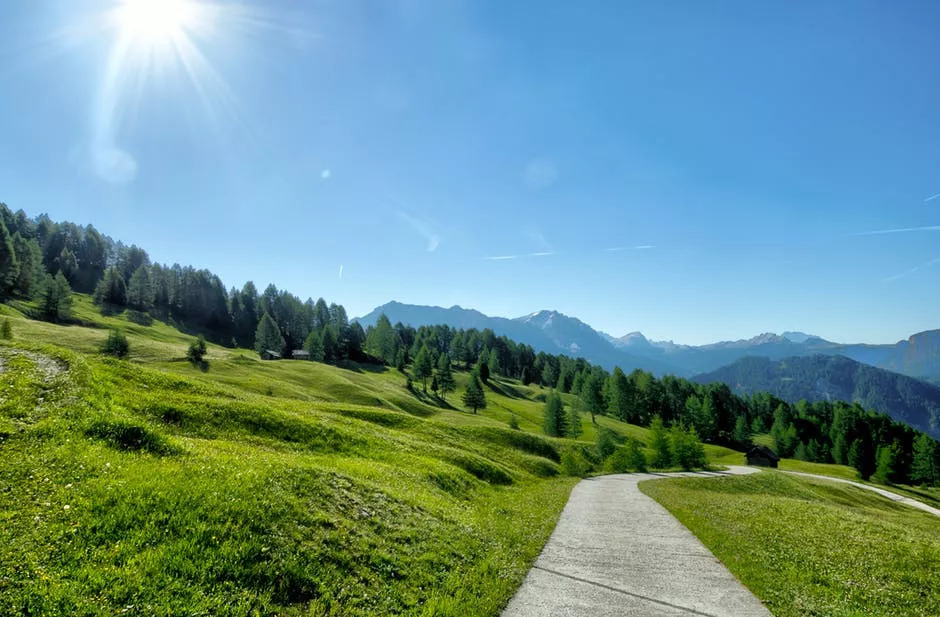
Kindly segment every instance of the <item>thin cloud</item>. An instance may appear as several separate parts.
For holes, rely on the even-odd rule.
[[[434,252],[439,247],[441,240],[440,235],[434,231],[435,225],[430,221],[415,217],[399,209],[396,214],[399,218],[405,222],[417,233],[423,237],[427,242],[427,252]]]
[[[924,203],[926,203],[937,199],[940,198],[940,192],[936,194],[931,196],[924,199]]]
[[[556,251],[543,251],[539,252],[536,252],[524,254],[491,256],[485,257],[484,260],[495,261],[502,261],[513,260],[523,258],[533,258],[550,256],[558,254]]]
[[[338,274],[338,278],[341,279],[343,278],[344,266],[341,264],[340,263]]]
[[[331,169],[327,168],[321,171],[320,176],[322,180],[327,180],[331,178],[332,174],[332,173]]]
[[[924,263],[885,279],[884,282],[888,282],[893,281],[907,277],[923,269],[927,268],[940,262],[940,256]]]
[[[605,251],[610,252],[618,252],[632,250],[647,250],[656,248],[656,245],[636,245],[634,246],[625,246],[613,247],[604,249]]]
[[[926,231],[940,231],[940,225],[934,225],[930,226],[925,226],[905,228],[886,229],[852,233],[849,235],[856,236],[883,235],[888,234],[904,233]]]

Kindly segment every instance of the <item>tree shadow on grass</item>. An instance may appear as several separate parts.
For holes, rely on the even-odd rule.
[[[528,399],[525,395],[517,390],[513,387],[507,384],[499,382],[491,378],[486,385],[494,392],[508,398],[517,399]]]

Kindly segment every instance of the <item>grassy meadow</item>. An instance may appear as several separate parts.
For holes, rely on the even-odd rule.
[[[771,472],[717,479],[673,479],[640,483],[640,489],[663,505],[697,536],[777,617],[817,616],[838,617],[911,615],[925,617],[935,615],[940,602],[940,526],[936,517],[853,486]]]
[[[57,325],[25,318],[28,305],[0,306],[0,314],[13,322],[14,341],[0,344],[0,614],[85,615],[386,615],[496,615],[515,590],[548,537],[576,479],[559,473],[562,452],[573,447],[589,455],[597,431],[586,414],[579,442],[541,436],[544,389],[496,379],[487,389],[488,407],[475,416],[457,406],[468,374],[457,372],[458,390],[443,400],[406,388],[403,374],[375,366],[336,367],[303,361],[263,362],[252,352],[209,345],[206,373],[184,361],[191,337],[168,325],[129,314],[102,316],[85,296],[75,296],[76,325]],[[131,353],[122,361],[97,353],[111,327],[126,333]],[[646,441],[647,430],[600,417],[598,423],[621,436]],[[738,455],[734,451],[708,446],[713,458]],[[514,415],[520,431],[507,426]]]

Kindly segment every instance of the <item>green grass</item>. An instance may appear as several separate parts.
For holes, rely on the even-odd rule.
[[[576,478],[559,475],[562,450],[576,446],[589,451],[597,430],[585,413],[580,441],[547,438],[540,434],[545,390],[498,378],[487,389],[488,407],[475,416],[458,406],[468,373],[457,371],[458,390],[444,400],[405,388],[405,376],[395,370],[355,365],[341,368],[308,362],[263,362],[252,352],[209,345],[209,371],[202,372],[184,360],[191,337],[160,321],[149,323],[126,314],[101,316],[86,296],[75,296],[76,324],[58,325],[28,319],[30,305],[0,306],[13,325],[14,342],[0,344],[3,388],[0,397],[0,614],[89,615],[248,615],[496,615],[515,590],[551,532]],[[112,327],[125,332],[131,352],[124,361],[103,356],[96,351]],[[645,443],[647,430],[600,416],[597,424]],[[729,450],[708,446],[709,452],[727,456]],[[514,415],[522,430],[507,428]]]
[[[779,469],[785,471],[793,471],[833,477],[857,482],[889,490],[897,493],[923,502],[934,507],[940,507],[940,487],[923,487],[893,484],[887,486],[868,481],[862,481],[853,467],[843,465],[808,462],[796,459],[780,459],[779,464]],[[768,434],[753,437],[753,442],[772,448],[774,447],[773,438]]]
[[[846,485],[791,476],[775,472],[765,472],[748,476],[717,479],[672,479],[640,483],[641,490],[659,502],[689,528],[778,617],[815,615],[837,617],[862,616],[935,615],[940,602],[940,536],[935,516],[893,502],[867,490]]]

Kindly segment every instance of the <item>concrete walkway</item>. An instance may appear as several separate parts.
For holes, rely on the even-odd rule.
[[[931,506],[912,498],[906,497],[885,489],[849,480],[820,475],[801,472],[789,471],[782,472],[793,475],[834,482],[847,484],[877,493],[890,500],[910,506],[940,517],[940,509]]]
[[[700,541],[660,505],[639,491],[637,484],[641,481],[666,477],[718,477],[758,472],[754,468],[732,467],[726,472],[609,475],[584,480],[575,487],[552,535],[520,588],[503,612],[503,617],[550,617],[677,616],[699,615],[709,617],[770,617],[771,613],[705,548]]]

